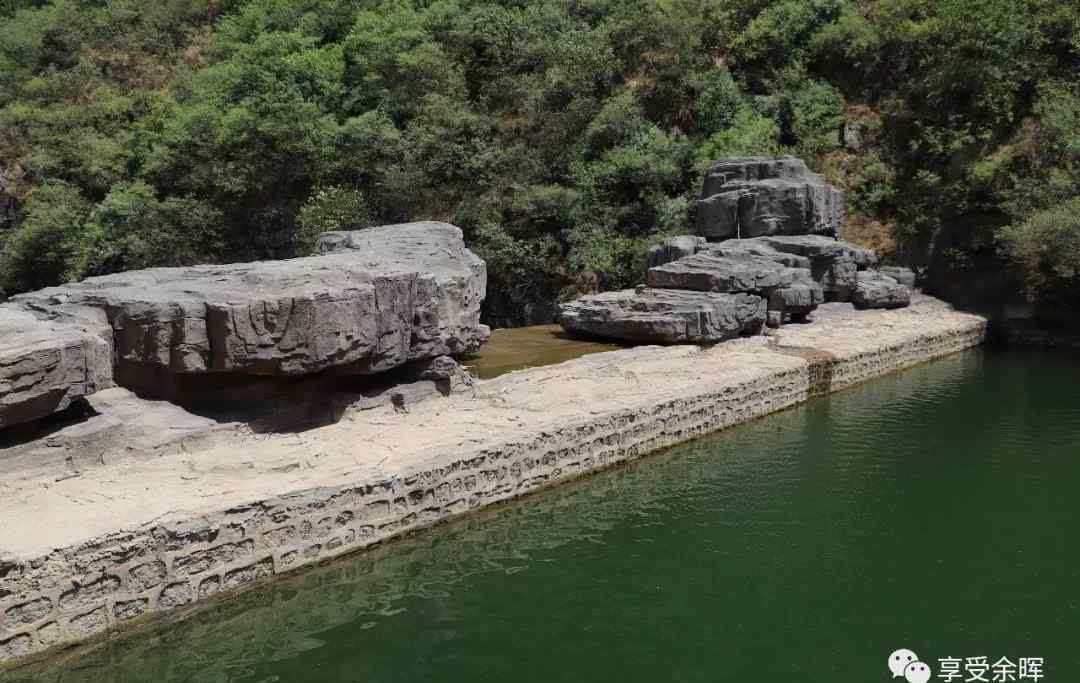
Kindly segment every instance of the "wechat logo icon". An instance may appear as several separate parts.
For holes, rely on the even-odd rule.
[[[889,656],[888,667],[894,679],[899,678],[904,680],[908,683],[927,683],[932,675],[930,667],[925,663],[920,661],[915,653],[908,649],[898,649]]]

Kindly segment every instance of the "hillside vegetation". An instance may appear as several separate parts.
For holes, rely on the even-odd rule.
[[[966,269],[1016,273],[1013,282],[1046,306],[1077,311],[1080,263],[1080,5],[1052,0],[65,0],[0,0],[0,289],[8,295],[74,278],[146,266],[283,257],[306,251],[319,231],[427,218],[454,221],[490,266],[488,318],[497,325],[549,320],[555,301],[580,289],[630,286],[640,280],[643,248],[661,235],[686,232],[705,162],[722,155],[794,153],[848,191],[849,235],[889,253],[893,259],[948,274],[941,281],[964,282]],[[844,123],[859,124],[865,144],[844,147],[839,133]]]

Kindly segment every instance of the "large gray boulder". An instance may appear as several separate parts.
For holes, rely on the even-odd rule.
[[[488,335],[478,320],[486,286],[485,263],[465,248],[460,230],[450,224],[427,222],[373,228],[365,231],[326,234],[318,243],[322,255],[288,260],[181,268],[154,268],[99,277],[14,297],[17,305],[44,310],[94,310],[103,312],[111,328],[118,376],[124,384],[146,388],[163,382],[171,375],[218,373],[267,376],[297,376],[331,369],[363,374],[386,371],[412,361],[475,351]]]
[[[701,248],[702,252],[723,256],[736,256],[747,254],[767,258],[786,267],[811,269],[811,260],[804,256],[777,251],[759,237],[752,239],[732,239],[717,243],[710,243]]]
[[[40,418],[65,409],[75,400],[112,385],[112,342],[109,327],[103,315],[96,315],[90,311],[77,315],[56,311],[50,312],[29,310],[12,304],[0,305],[0,429],[16,424]]]
[[[853,291],[852,302],[856,308],[863,309],[892,308],[899,308],[909,306],[911,297],[911,290],[894,279],[876,271],[862,271],[857,274],[857,284]]]
[[[713,241],[731,238],[776,235],[838,234],[843,221],[843,198],[840,190],[826,183],[822,176],[810,172],[802,160],[789,156],[776,157],[737,157],[718,160],[707,169],[700,198],[697,204],[697,232]]]
[[[635,289],[591,295],[560,305],[560,322],[567,331],[580,335],[637,342],[668,344],[712,343],[759,332],[765,322],[766,300],[756,295],[688,291],[639,287]]]

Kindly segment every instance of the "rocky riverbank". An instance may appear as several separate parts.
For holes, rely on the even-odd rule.
[[[51,434],[56,457],[11,457],[21,446],[8,446],[0,484],[0,661],[11,663],[59,645],[101,637],[133,626],[164,611],[180,609],[418,528],[798,404],[810,398],[981,343],[985,336],[985,319],[955,311],[935,299],[914,294],[908,309],[857,311],[848,303],[826,303],[816,310],[813,323],[788,325],[764,335],[707,346],[642,347],[599,354],[477,382],[457,381],[449,395],[411,404],[344,405],[332,424],[289,433],[258,433],[245,423],[225,423],[187,414],[175,406],[124,396],[97,404],[97,414]],[[177,424],[179,434],[167,443],[99,442],[91,454],[77,436],[88,422],[105,418],[120,422],[134,435],[143,419]]]

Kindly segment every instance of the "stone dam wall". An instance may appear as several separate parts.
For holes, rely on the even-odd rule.
[[[411,531],[784,409],[818,396],[980,344],[985,339],[986,321],[920,295],[908,309],[854,312],[848,304],[825,304],[811,324],[786,326],[765,336],[727,342],[711,347],[643,347],[593,355],[556,365],[513,373],[399,410],[392,407],[345,415],[339,423],[299,433],[262,435],[223,429],[163,454],[104,455],[100,467],[73,475],[45,469],[3,474],[0,535],[0,669],[60,645],[90,640],[133,628],[163,612],[190,608],[204,601]]]

